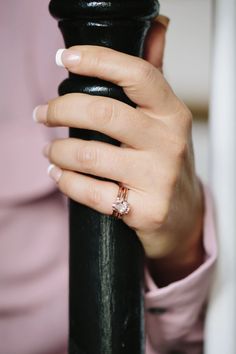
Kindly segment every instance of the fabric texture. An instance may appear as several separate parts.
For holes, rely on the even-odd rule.
[[[205,309],[212,275],[217,256],[216,236],[211,195],[207,187],[204,187],[205,205],[205,211],[203,233],[203,241],[205,252],[205,260],[203,264],[186,278],[159,289],[153,281],[149,273],[146,270],[146,285],[148,289],[145,296],[147,339],[147,354],[161,354],[170,353],[174,348],[178,353],[195,354],[203,353],[204,323]],[[160,313],[151,313],[147,310],[158,308]]]
[[[1,61],[0,72],[1,81],[0,110],[0,139],[1,143],[0,156],[1,169],[0,180],[0,354],[66,354],[68,327],[68,233],[66,200],[57,190],[55,185],[46,174],[48,163],[41,153],[43,146],[52,139],[66,134],[66,130],[43,127],[35,124],[31,118],[33,109],[36,105],[44,103],[57,95],[57,85],[67,75],[64,69],[56,67],[54,61],[55,51],[64,45],[55,22],[47,12],[48,0],[37,2],[28,0],[14,1],[1,1],[0,20]],[[204,264],[187,278],[159,290],[146,270],[145,280],[148,290],[145,295],[147,345],[145,354],[159,354],[170,353],[174,349],[178,349],[180,353],[200,354],[203,335],[203,312],[213,266],[216,258],[216,245],[209,194],[205,189],[206,209],[204,227],[204,241],[206,256]]]

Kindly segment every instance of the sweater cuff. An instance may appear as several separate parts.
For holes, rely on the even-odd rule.
[[[166,309],[174,308],[178,307],[180,311],[189,303],[202,304],[202,300],[206,298],[209,287],[209,281],[213,272],[213,267],[217,257],[217,253],[216,234],[215,230],[212,198],[209,189],[205,186],[203,186],[205,205],[205,211],[203,223],[203,242],[205,253],[205,261],[192,273],[185,278],[172,283],[165,287],[158,288],[151,276],[147,268],[145,268],[145,288],[147,289],[145,295],[145,304],[146,310],[151,312],[159,311]]]

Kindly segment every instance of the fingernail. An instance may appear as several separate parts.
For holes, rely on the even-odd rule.
[[[48,175],[57,183],[58,183],[62,175],[62,170],[58,167],[53,164],[50,164],[47,171]]]
[[[38,123],[46,123],[47,119],[47,115],[48,105],[42,105],[35,107],[35,109],[33,111],[33,120]]]
[[[49,156],[50,146],[51,148],[51,143],[48,143],[48,144],[44,146],[42,152],[45,157],[48,157]]]
[[[65,50],[66,49],[58,49],[58,51],[56,53],[55,60],[57,65],[61,67],[65,67],[62,61],[62,55]]]
[[[81,57],[77,50],[76,52],[66,49],[59,49],[56,54],[55,60],[57,65],[61,67],[65,67],[70,65],[74,63],[78,63],[79,62]]]
[[[156,21],[158,21],[160,23],[167,29],[169,24],[170,20],[169,18],[163,15],[159,15],[156,19]]]

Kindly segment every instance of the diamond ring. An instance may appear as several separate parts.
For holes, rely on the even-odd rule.
[[[121,218],[123,215],[127,215],[130,210],[130,206],[127,200],[128,193],[129,189],[125,187],[120,185],[119,187],[118,194],[116,200],[112,205],[113,212],[112,215],[113,216],[117,218]]]

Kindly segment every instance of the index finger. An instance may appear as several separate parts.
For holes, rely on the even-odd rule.
[[[164,115],[169,113],[173,113],[173,108],[175,108],[177,99],[161,72],[146,60],[110,49],[105,47],[97,46],[81,45],[83,46],[75,46],[65,50],[61,49],[57,52],[56,59],[57,65],[64,66],[72,73],[88,76],[96,77],[104,80],[109,81],[122,87],[127,96],[136,104],[142,108],[150,110],[154,113]]]

